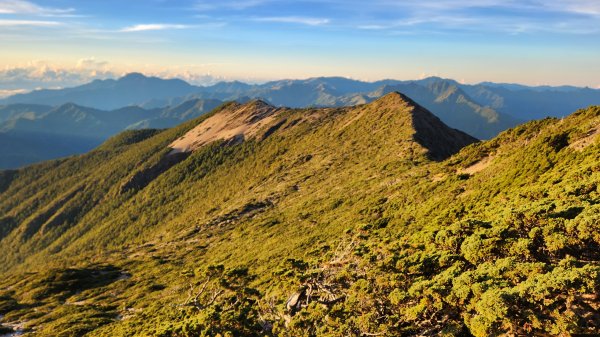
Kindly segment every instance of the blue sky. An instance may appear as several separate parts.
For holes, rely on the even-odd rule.
[[[224,79],[239,79],[249,81],[320,76],[343,76],[366,80],[389,78],[412,79],[433,75],[451,78],[469,83],[487,81],[558,85],[563,84],[600,87],[600,0],[374,0],[370,1],[340,0],[306,1],[272,0],[30,0],[0,0],[0,93],[37,87],[57,87],[77,84],[93,78],[110,77],[133,71],[166,77],[181,77],[195,83],[205,84]]]

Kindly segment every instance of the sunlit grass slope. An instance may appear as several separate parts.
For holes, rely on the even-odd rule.
[[[90,154],[0,173],[0,261],[4,274],[0,286],[0,309],[3,325],[43,336],[122,336],[279,335],[283,336],[466,335],[597,333],[599,328],[600,237],[599,152],[600,107],[579,111],[562,120],[548,119],[527,123],[483,143],[448,127],[403,95],[394,92],[370,104],[350,108],[297,110],[268,107],[258,101],[226,104],[210,114],[167,131],[131,131],[115,137]],[[240,116],[248,125],[268,120],[258,131],[206,144],[189,153],[172,154],[169,145],[192,130],[230,115]]]

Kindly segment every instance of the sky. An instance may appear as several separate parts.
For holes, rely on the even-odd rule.
[[[36,88],[53,88],[77,85],[98,78],[117,77],[133,71],[167,78],[178,77],[195,84],[207,85],[224,80],[255,82],[287,78],[305,78],[321,76],[340,76],[369,81],[389,78],[407,80],[435,76],[451,78],[468,84],[486,81],[535,85],[573,85],[600,88],[600,0],[328,0],[316,1],[258,0],[0,0],[0,96]]]

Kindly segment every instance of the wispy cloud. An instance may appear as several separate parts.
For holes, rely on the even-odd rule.
[[[32,2],[23,0],[0,0],[0,14],[24,14],[44,16],[55,16],[68,15],[73,13],[76,10],[72,8],[58,8],[46,7],[40,6]]]
[[[565,11],[584,15],[595,16],[600,16],[600,1],[594,0],[565,0],[561,1],[557,1],[551,2],[544,4],[548,7],[552,9]]]
[[[357,27],[358,29],[367,30],[383,30],[392,28],[394,27],[390,25],[372,24],[365,24],[361,25],[358,25]]]
[[[357,0],[324,0],[313,3],[300,11],[295,6],[285,5],[287,1],[273,0],[225,0],[219,1],[197,0],[192,7],[206,18],[218,16],[226,19],[281,23],[300,24],[312,26],[335,26],[339,28],[347,28],[351,26],[362,30],[383,31],[434,31],[442,32],[447,28],[458,30],[520,34],[536,32],[555,32],[567,34],[592,34],[598,31],[593,25],[600,27],[597,21],[600,17],[600,0],[401,0],[372,0],[367,3]]]
[[[275,17],[265,17],[255,18],[252,20],[259,22],[285,23],[299,24],[311,26],[318,26],[325,25],[331,22],[331,20],[326,18],[305,17],[291,16],[277,16]]]
[[[222,9],[238,10],[239,11],[247,9],[264,5],[272,1],[273,0],[233,0],[211,1],[202,0],[196,2],[193,7],[195,10],[202,11],[210,11]]]
[[[22,65],[0,69],[0,90],[7,94],[13,92],[33,90],[37,88],[48,88],[65,87],[83,84],[95,79],[113,78],[117,75],[106,62],[98,61],[94,58],[88,58],[78,61],[75,67],[61,67],[45,61],[33,61]]]
[[[18,94],[25,93],[29,91],[29,90],[22,89],[8,90],[4,90],[0,89],[0,99],[3,98]]]
[[[95,57],[90,57],[88,58],[79,59],[76,65],[77,70],[78,69],[87,69],[98,70],[107,71],[108,69],[109,63],[106,61],[97,60]]]
[[[214,63],[192,64],[164,67],[149,65],[142,66],[138,65],[129,65],[125,70],[109,62],[97,59],[93,57],[79,59],[74,65],[60,65],[47,61],[32,61],[16,66],[0,68],[0,98],[41,88],[60,88],[77,86],[98,79],[118,78],[132,71],[140,72],[150,76],[156,76],[162,78],[180,78],[193,84],[208,85],[230,79],[216,74],[231,65],[227,63]]]
[[[195,24],[191,25],[187,24],[164,24],[160,23],[146,24],[141,24],[125,27],[115,32],[125,33],[138,32],[153,31],[172,30],[195,29],[216,29],[221,28],[227,25],[227,22],[221,21],[217,21],[215,22],[210,22],[199,24]],[[105,32],[110,33],[110,30]]]
[[[140,24],[126,27],[120,30],[120,32],[134,32],[153,31],[164,30],[183,29],[190,28],[190,25],[174,24],[158,24]]]
[[[594,0],[486,0],[431,0],[427,1],[415,0],[394,1],[390,0],[375,0],[374,5],[385,9],[400,8],[411,13],[431,13],[444,14],[461,12],[471,9],[501,9],[513,12],[526,12],[530,14],[542,14],[545,12],[570,13],[596,16],[600,15],[600,1]]]
[[[372,6],[361,14],[368,18],[370,13],[374,19],[363,19],[356,24],[356,28],[363,30],[380,31],[419,31],[425,29],[431,31],[448,31],[445,29],[454,29],[475,32],[494,32],[510,34],[521,34],[541,32],[547,32],[569,34],[592,34],[600,32],[598,21],[600,17],[600,1],[596,0],[436,0],[425,1],[415,0],[394,1],[389,0],[374,0]],[[387,18],[382,20],[376,13],[385,12]]]
[[[61,26],[62,24],[61,22],[53,21],[26,20],[25,20],[0,19],[0,27],[21,27],[25,26],[38,27],[50,27]]]

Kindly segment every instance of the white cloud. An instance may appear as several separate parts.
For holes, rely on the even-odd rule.
[[[63,9],[59,8],[53,8],[40,6],[32,2],[23,0],[0,0],[0,14],[25,14],[45,16],[55,16],[66,15],[74,12],[75,10],[72,8],[67,8]]]
[[[312,26],[316,26],[325,25],[330,23],[330,19],[324,18],[303,17],[293,16],[281,16],[279,17],[267,17],[255,18],[254,21],[263,22],[285,23],[300,24]]]
[[[33,61],[23,65],[0,69],[0,90],[7,92],[16,90],[25,91],[33,90],[37,88],[56,88],[74,86],[86,83],[96,79],[112,78],[117,76],[118,74],[110,69],[107,62],[97,61],[93,58],[89,58],[80,60],[75,67],[59,67],[44,61]]]
[[[76,68],[81,69],[94,69],[105,68],[108,66],[108,62],[104,61],[99,61],[94,58],[96,57],[91,57],[89,58],[79,59],[76,65]]]
[[[439,73],[435,72],[436,73],[428,73],[422,72],[417,79],[420,80],[422,80],[431,77],[440,77]]]
[[[389,25],[371,24],[367,24],[365,25],[361,25],[357,26],[358,29],[367,30],[382,30],[392,28],[394,28]]]
[[[120,30],[122,32],[132,32],[153,31],[161,30],[180,29],[185,29],[190,27],[188,25],[174,24],[140,24],[127,27]]]
[[[600,16],[600,1],[594,0],[563,0],[559,1],[549,1],[541,5],[551,10],[563,12],[567,12],[591,16]]]
[[[166,70],[145,73],[149,75],[155,76],[161,78],[177,78],[185,81],[192,84],[197,85],[211,85],[226,80],[226,78],[222,76],[217,76],[213,75],[209,72],[198,72],[191,70],[166,69]]]
[[[20,94],[28,92],[29,90],[20,89],[12,90],[4,90],[0,89],[0,99],[3,98],[18,94]]]
[[[229,1],[225,0],[221,1],[211,1],[201,0],[203,1],[198,1],[194,4],[193,9],[200,11],[209,11],[221,9],[243,10],[263,5],[271,1],[269,0],[237,0]]]
[[[4,19],[0,19],[0,27],[18,27],[22,26],[41,27],[46,27],[59,26],[63,24],[55,21],[50,21],[28,20],[18,20]]]
[[[73,66],[59,66],[47,61],[33,61],[17,66],[0,68],[0,98],[19,93],[26,92],[42,88],[59,88],[72,87],[88,83],[97,79],[119,78],[127,72],[139,72],[147,75],[163,78],[179,78],[196,85],[210,85],[222,81],[231,79],[215,74],[231,65],[227,63],[213,63],[181,65],[168,67],[161,67],[150,65],[143,66],[133,65],[126,66],[127,71],[123,71],[123,67],[116,67],[111,63],[91,57],[78,60]],[[249,81],[252,79],[244,79]]]
[[[391,0],[375,0],[372,4],[373,8],[384,9],[384,10],[393,11],[399,9],[405,12],[413,13],[418,12],[425,14],[426,13],[445,13],[474,8],[507,7],[524,7],[528,2],[520,0],[430,0],[426,1],[420,0],[405,0],[401,1]]]
[[[596,34],[600,32],[600,26],[597,21],[600,16],[600,0],[594,0],[432,0],[426,1],[418,0],[374,0],[371,5],[360,15],[368,18],[370,14],[374,19],[364,19],[356,25],[357,29],[376,31],[387,31],[391,33],[423,31],[442,32],[449,32],[445,29],[457,29],[480,32],[484,31],[511,34],[523,34],[541,32],[567,34]],[[384,11],[389,14],[390,19],[386,20],[376,19],[378,14]],[[392,18],[395,12],[398,18]]]
[[[525,1],[521,0],[430,0],[426,1],[418,0],[405,0],[401,1],[389,0],[375,0],[374,5],[385,8],[402,8],[414,12],[455,12],[475,8],[490,8],[507,9],[519,11],[528,10],[567,12],[600,15],[600,2],[596,0],[529,0]]]

